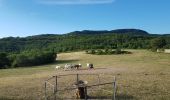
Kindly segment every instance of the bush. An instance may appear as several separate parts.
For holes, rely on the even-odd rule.
[[[120,48],[117,48],[114,53],[115,54],[121,54],[122,52]]]
[[[91,49],[93,50],[86,50],[86,53],[89,54],[95,54],[95,50]]]
[[[52,53],[54,52],[39,51],[29,51],[31,52],[26,51],[24,52],[23,52],[20,54],[14,54],[9,56],[9,58],[12,63],[12,65],[11,63],[12,67],[17,67],[32,66],[44,64],[50,63],[55,61],[56,57],[56,54]]]
[[[166,45],[167,44],[165,39],[161,37],[153,39],[152,39],[150,43],[151,50],[153,51],[157,51],[157,49],[163,49]]]
[[[8,68],[10,66],[10,62],[8,58],[7,57],[7,53],[0,53],[0,69],[4,68]]]
[[[12,66],[13,67],[18,67],[27,66],[31,66],[31,63],[30,59],[26,56],[22,54],[18,55],[17,55],[16,59],[13,61]]]
[[[105,53],[109,53],[109,49],[105,49],[104,51]]]
[[[107,49],[103,50],[99,49],[100,50],[89,50],[91,51],[86,50],[86,53],[91,54],[102,55],[106,55],[119,54],[131,54],[131,52],[126,51],[122,51],[122,50],[118,48],[118,49],[115,50],[115,51],[111,49]]]
[[[101,50],[97,50],[95,53],[95,54],[100,55],[104,54],[105,53]]]

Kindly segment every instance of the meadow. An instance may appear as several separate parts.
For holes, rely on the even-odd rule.
[[[81,52],[63,53],[59,54],[56,62],[51,64],[39,66],[21,68],[11,69],[0,69],[0,100],[44,100],[44,80],[45,80],[53,75],[59,74],[82,73],[109,73],[115,75],[117,79],[118,88],[117,95],[118,100],[169,100],[170,96],[170,54],[158,53],[153,52],[146,50],[127,50],[132,52],[132,54],[116,55],[93,55],[87,54],[83,51]],[[81,63],[85,67],[87,62],[94,64],[95,69],[89,72],[88,70],[76,71],[71,71],[55,70],[55,66],[58,65],[63,66],[67,63],[74,63],[76,64]]]

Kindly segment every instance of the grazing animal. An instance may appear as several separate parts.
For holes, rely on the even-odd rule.
[[[82,67],[82,64],[79,63],[79,67]]]
[[[78,69],[83,66],[80,64],[76,65],[74,65],[74,68]]]
[[[78,69],[83,66],[80,64],[73,64],[75,65],[71,64],[67,64],[64,66],[64,70],[68,70],[69,68],[69,70],[74,69]]]
[[[74,68],[75,67],[71,64],[66,64],[64,68],[64,70],[66,70],[70,69],[70,70]]]
[[[93,69],[94,67],[92,63],[87,63],[87,67],[90,69]]]
[[[57,70],[61,68],[62,67],[57,65],[55,68]]]

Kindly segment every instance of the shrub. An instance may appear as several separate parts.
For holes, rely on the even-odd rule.
[[[93,49],[92,49],[88,51],[85,51],[89,54],[95,54],[95,50]]]
[[[7,53],[0,53],[0,69],[3,68],[7,68],[10,64],[10,62],[8,58],[7,57]]]
[[[115,54],[121,54],[122,52],[120,48],[117,48],[114,53]]]
[[[165,39],[161,37],[153,39],[152,39],[150,43],[150,46],[152,51],[156,51],[158,49],[163,49],[166,45],[167,44]]]
[[[126,51],[122,51],[122,50],[118,48],[118,49],[115,50],[115,51],[111,49],[107,49],[103,50],[99,49],[100,50],[89,50],[91,51],[86,50],[86,53],[91,54],[102,55],[106,55],[119,54],[131,54],[131,52]]]
[[[12,62],[12,67],[17,67],[32,66],[39,65],[49,63],[54,62],[56,58],[56,54],[52,53],[54,52],[39,51],[29,51],[31,52],[25,51],[27,52],[22,52],[21,54],[17,54],[12,56],[10,56],[10,58]]]
[[[105,53],[101,50],[97,50],[95,53],[95,54],[100,55],[104,54]]]

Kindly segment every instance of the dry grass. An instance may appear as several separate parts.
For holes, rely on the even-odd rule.
[[[59,61],[55,63],[47,65],[34,67],[30,68],[26,68],[8,69],[0,70],[0,100],[42,100],[44,97],[44,90],[43,86],[44,80],[53,75],[58,74],[81,73],[109,73],[117,76],[118,86],[118,92],[117,97],[121,100],[132,100],[130,99],[137,100],[169,100],[170,96],[170,84],[170,54],[156,53],[151,52],[144,50],[130,50],[133,54],[119,55],[90,55],[83,53],[85,52],[65,53],[59,54],[58,57]],[[57,71],[53,69],[57,64],[62,66],[67,63],[82,63],[83,66],[85,66],[87,62],[93,63],[96,69],[92,71],[85,70],[77,71],[61,71],[63,70]]]

